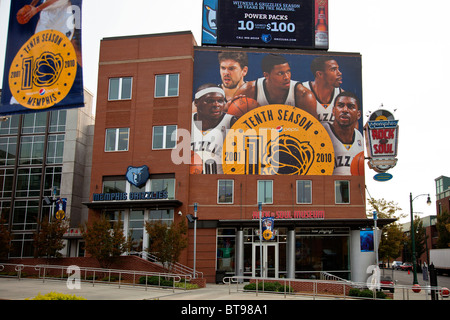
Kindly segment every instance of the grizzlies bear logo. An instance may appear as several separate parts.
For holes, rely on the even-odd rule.
[[[263,163],[268,165],[263,170],[263,174],[270,175],[277,174],[300,175],[307,175],[315,159],[315,152],[309,141],[302,142],[290,135],[283,134],[275,139],[275,141],[269,141],[267,148],[267,153],[263,155]]]
[[[139,188],[146,184],[146,183],[149,178],[149,170],[148,166],[144,165],[140,167],[135,167],[129,166],[127,169],[126,177],[129,182],[135,186]]]

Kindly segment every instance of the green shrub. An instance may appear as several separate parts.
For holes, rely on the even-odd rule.
[[[358,297],[360,292],[360,290],[356,288],[351,288],[349,291],[349,296],[351,296]]]
[[[51,292],[44,295],[41,295],[40,293],[35,297],[31,299],[25,299],[28,300],[86,300],[86,299],[82,297],[78,297],[74,295],[64,294],[55,292]]]
[[[154,276],[147,276],[147,283],[146,280],[146,276],[143,276],[139,278],[139,283],[142,284],[152,285],[169,286],[173,287],[173,281],[171,280],[167,280],[162,277]]]
[[[362,297],[373,298],[374,295],[372,290],[367,289],[360,291],[359,297]]]
[[[353,288],[349,290],[349,296],[359,297],[366,298],[373,298],[373,291],[368,289],[361,290],[356,288]],[[384,299],[388,296],[383,292],[381,291],[377,291],[376,294],[376,298],[379,299]]]
[[[268,291],[277,292],[288,292],[293,292],[292,288],[286,285],[286,287],[278,282],[263,282],[259,282],[258,285],[258,290]],[[244,286],[244,290],[253,291],[257,290],[256,289],[256,283],[251,283],[249,284]]]

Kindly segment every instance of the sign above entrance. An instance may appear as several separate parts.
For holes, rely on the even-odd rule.
[[[278,219],[300,219],[317,220],[321,220],[325,219],[325,210],[297,210],[293,211],[261,211],[262,218],[270,217]],[[252,215],[252,219],[259,219],[259,211],[253,211]]]

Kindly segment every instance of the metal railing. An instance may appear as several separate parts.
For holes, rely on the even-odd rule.
[[[380,289],[376,290],[371,290],[371,296],[356,296],[349,293],[350,289],[367,289],[367,283],[353,282],[345,279],[337,280],[322,280],[300,279],[276,278],[257,278],[249,276],[231,276],[223,278],[223,283],[229,286],[229,295],[233,292],[242,292],[253,293],[257,296],[260,294],[281,294],[286,298],[289,296],[307,296],[314,300],[317,299],[339,299],[376,300],[385,299],[377,296],[377,292],[384,291]],[[450,300],[442,291],[443,287],[439,286],[434,287],[428,286],[421,287],[419,293],[417,287],[410,285],[394,285],[388,288],[394,290],[393,296],[393,300],[432,300],[431,294],[434,294],[435,300]],[[275,282],[278,282],[282,290],[278,291],[266,290],[266,284]],[[244,287],[250,283],[255,283],[254,288],[246,289]],[[326,291],[327,286],[335,287],[331,290]],[[292,290],[301,286],[304,290]]]
[[[189,275],[193,278],[203,278],[203,272],[197,271],[195,271],[191,268],[177,262],[175,262],[171,267],[173,273],[178,274]],[[159,264],[164,267],[163,263],[159,260],[157,256],[148,252],[144,251],[140,252],[130,252],[129,255],[136,255],[146,260]]]
[[[101,284],[116,285],[120,288],[125,286],[140,287],[146,290],[150,287],[166,288],[179,289],[187,290],[187,283],[193,278],[189,275],[166,273],[126,270],[94,268],[72,266],[42,265],[34,265],[12,264],[4,263],[0,265],[0,272],[4,273],[0,277],[13,277],[18,279],[19,281],[24,278],[30,278],[39,279],[43,281],[66,280],[72,276],[72,271],[68,272],[69,268],[76,267],[79,274],[79,278],[80,282],[92,284],[93,287],[96,284]],[[158,277],[158,283],[149,280],[154,280]],[[175,285],[184,282],[184,285]],[[10,273],[5,274],[6,271]]]

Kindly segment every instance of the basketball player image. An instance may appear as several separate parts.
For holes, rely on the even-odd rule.
[[[236,91],[245,83],[244,78],[247,74],[248,70],[248,58],[246,52],[222,52],[218,54],[219,65],[221,80],[222,82],[220,86],[224,90],[226,99],[228,102],[232,99]]]
[[[332,111],[335,99],[338,94],[343,91],[340,87],[342,83],[342,74],[339,69],[339,65],[334,58],[321,56],[314,59],[311,64],[311,71],[315,78],[313,81],[309,81],[303,82],[303,86],[312,91],[317,101],[317,110],[318,120],[322,122],[328,122],[332,123],[334,120]]]
[[[200,158],[202,162],[202,172],[206,174],[222,174],[222,148],[227,132],[235,122],[236,118],[232,115],[226,114],[223,110],[225,106],[225,93],[223,89],[214,84],[206,84],[199,87],[196,93],[194,102],[198,111],[192,115],[191,142],[191,152],[195,153],[195,156]]]
[[[342,92],[336,97],[334,106],[332,112],[335,119],[333,123],[326,122],[322,124],[329,134],[333,144],[335,155],[335,165],[333,175],[351,175],[351,164],[354,157],[358,154],[363,151],[363,136],[355,127],[355,123],[357,123],[361,116],[361,107],[360,102],[356,95],[350,92],[345,91]]]
[[[316,101],[312,92],[303,86],[300,82],[291,80],[291,69],[289,63],[283,56],[275,54],[267,54],[262,60],[261,66],[263,73],[263,77],[256,80],[245,83],[241,88],[236,91],[235,97],[243,95],[256,100],[262,106],[273,104],[281,104],[293,106],[301,108],[317,118],[316,107]]]
[[[45,30],[52,29],[57,30],[64,34],[71,40],[74,34],[74,29],[72,24],[70,23],[73,16],[72,10],[70,8],[71,4],[71,0],[44,0],[42,4],[38,6],[39,0],[33,0],[30,5],[31,6],[31,10],[25,14],[24,18],[29,20],[35,15],[40,12],[39,22],[37,24],[36,28],[35,33]]]
[[[245,83],[244,78],[248,71],[248,60],[247,53],[243,52],[222,52],[218,54],[219,70],[221,78],[221,82],[218,86],[224,90],[225,94],[226,101],[230,101],[234,96],[235,92]],[[192,109],[193,114],[197,111],[195,104],[193,102]],[[227,106],[226,104],[224,111],[227,112]]]
[[[39,18],[34,33],[36,34],[42,31],[49,30],[55,30],[60,32],[66,36],[71,42],[74,48],[77,58],[77,62],[79,66],[82,66],[81,42],[81,36],[75,36],[75,19],[72,8],[71,9],[72,4],[70,0],[43,0],[41,4],[39,5],[40,0],[32,0],[31,3],[23,8],[27,7],[24,13],[21,17],[22,23],[28,23],[35,15],[39,14]],[[11,98],[10,104],[19,104],[13,95]]]

